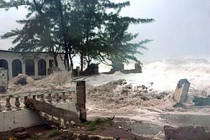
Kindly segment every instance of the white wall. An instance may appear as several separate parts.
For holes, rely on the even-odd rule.
[[[17,110],[12,111],[2,112],[0,112],[0,132],[8,131],[19,127],[25,127],[25,128],[33,126],[40,125],[44,123],[41,117],[36,114],[30,110],[26,109],[22,109],[24,110],[15,111]],[[76,109],[75,103],[71,102],[68,102],[64,103],[56,104],[56,108],[57,107],[65,109],[70,110],[78,114],[79,117],[79,113]]]
[[[22,57],[21,53],[17,53],[11,52],[1,51],[0,49],[0,60],[3,59],[7,60],[8,64],[8,69],[9,79],[13,78],[12,77],[12,64],[13,60],[18,59],[21,61],[22,65],[22,73],[25,74],[26,72],[25,65],[25,61],[23,59],[23,55]],[[38,62],[40,59],[44,59],[46,62],[46,73],[47,75],[47,71],[49,67],[49,60],[53,59],[53,57],[45,53],[42,53],[36,56],[33,55],[33,53],[30,54],[32,55],[28,54],[32,57],[34,57],[34,59],[33,59],[35,63],[35,76],[32,76],[33,78],[38,79],[43,77],[44,76],[39,76],[38,73]],[[61,70],[64,70],[65,68],[62,60],[61,60],[60,56],[57,57],[58,61],[59,67]]]

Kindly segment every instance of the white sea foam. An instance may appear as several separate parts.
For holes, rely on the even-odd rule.
[[[87,101],[88,115],[89,117],[104,116],[111,116],[115,115],[118,117],[123,117],[157,125],[162,127],[170,122],[162,118],[160,114],[193,114],[191,115],[200,114],[210,114],[209,108],[196,108],[192,102],[192,100],[195,95],[201,96],[206,96],[210,95],[210,64],[207,60],[203,59],[186,59],[168,60],[163,60],[157,61],[155,62],[145,63],[143,67],[143,73],[133,74],[124,74],[120,72],[117,72],[111,75],[102,74],[88,78],[87,77],[87,82],[92,85],[97,86],[88,91]],[[188,96],[189,97],[186,104],[188,108],[176,108],[172,107],[176,104],[173,99],[173,93],[179,80],[184,78],[188,79],[191,84]],[[148,93],[143,93],[142,95],[141,89],[136,91],[135,88],[125,94],[124,86],[117,86],[113,85],[110,81],[114,81],[119,79],[124,79],[133,86],[137,85],[145,85],[148,89]],[[164,98],[160,99],[155,99],[160,95],[164,95]],[[108,67],[103,66],[103,71],[108,71]],[[149,101],[144,101],[144,96],[148,97]],[[126,67],[127,69],[133,67],[133,64]],[[155,92],[155,95],[151,94]]]
[[[96,76],[89,78],[89,83],[93,84],[94,85],[100,85],[108,82],[114,80],[121,79],[125,79],[129,82],[135,85],[137,85],[142,84],[147,86],[148,85],[154,82],[153,87],[154,89],[160,91],[174,91],[176,87],[177,82],[181,79],[185,79],[184,78],[188,79],[191,84],[191,91],[195,92],[196,91],[202,92],[205,93],[210,94],[210,63],[205,59],[172,59],[168,60],[164,59],[166,60],[162,60],[145,64],[144,63],[143,69],[143,73],[135,74],[123,74],[119,72],[114,73],[116,74],[111,75],[107,75],[101,74],[100,76]],[[109,71],[107,70],[111,67],[107,67],[103,66],[104,67],[100,67],[100,71]],[[130,67],[134,67],[131,63]],[[129,66],[125,67],[129,68]]]

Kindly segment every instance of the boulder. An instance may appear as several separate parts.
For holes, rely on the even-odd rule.
[[[174,100],[175,101],[180,104],[184,103],[186,101],[188,92],[190,86],[190,82],[186,79],[181,79],[178,83],[175,91],[173,96]]]
[[[209,140],[209,136],[206,132],[204,127],[202,126],[193,126],[177,127],[167,126],[169,125],[165,126],[164,125],[164,129],[166,140]]]

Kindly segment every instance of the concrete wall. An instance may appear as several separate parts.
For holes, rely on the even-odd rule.
[[[22,73],[25,74],[26,74],[26,71],[25,60],[22,54],[21,56],[21,53],[17,53],[8,51],[1,51],[0,49],[0,60],[2,60],[2,59],[7,61],[8,63],[8,71],[9,79],[13,78],[12,77],[12,62],[16,59],[20,60],[22,64]],[[46,53],[41,53],[38,55],[34,53],[28,53],[27,56],[27,58],[30,57],[30,59],[33,59],[35,64],[34,66],[35,68],[35,75],[31,77],[35,78],[33,79],[38,79],[43,77],[45,76],[39,76],[38,73],[38,62],[40,59],[44,59],[46,62],[46,73],[47,75],[47,71],[49,68],[49,60],[53,60],[53,57]],[[63,62],[60,57],[59,54],[57,58],[58,60],[58,67],[62,70],[66,69],[65,68]]]

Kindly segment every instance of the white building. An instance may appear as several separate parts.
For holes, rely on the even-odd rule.
[[[34,78],[34,79],[38,79],[46,76],[49,72],[49,68],[54,66],[54,61],[53,56],[47,53],[42,52],[40,53],[26,53],[16,52],[10,51],[0,50],[0,67],[8,70],[9,79],[16,76],[20,73],[26,74]],[[58,63],[58,67],[62,70],[64,70],[65,69],[64,64],[61,58],[63,56],[58,55],[57,58]]]

